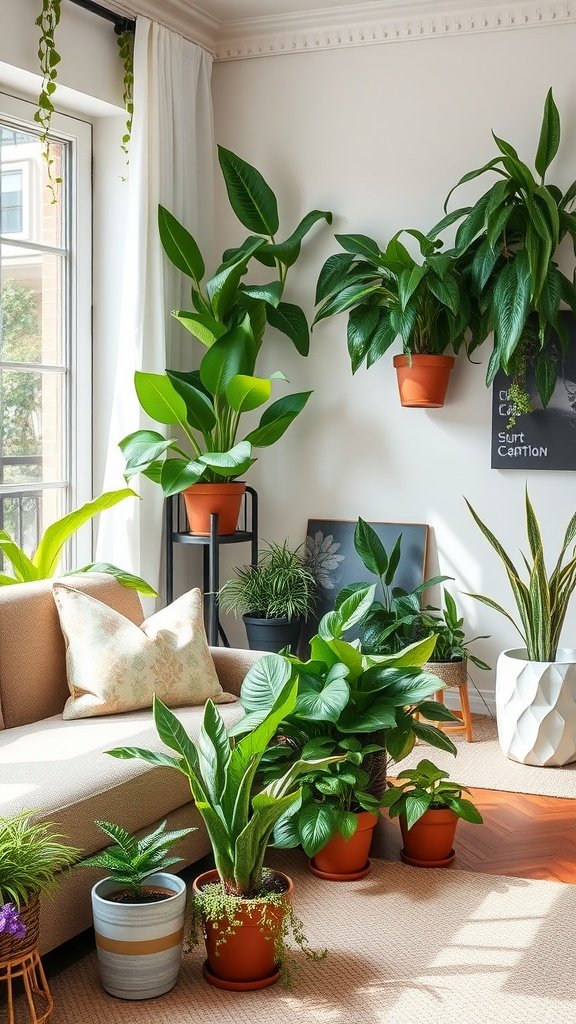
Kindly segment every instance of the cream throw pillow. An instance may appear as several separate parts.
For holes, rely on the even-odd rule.
[[[106,604],[60,581],[53,585],[53,592],[66,645],[67,678],[71,695],[64,706],[63,719],[68,720],[120,713],[150,707],[154,693],[170,707],[200,705],[210,698],[216,703],[231,703],[237,698],[222,690],[209,650],[203,625],[201,592],[195,588],[137,626],[123,615]]]

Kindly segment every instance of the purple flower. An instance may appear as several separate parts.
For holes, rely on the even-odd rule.
[[[4,933],[14,936],[19,939],[23,938],[26,933],[26,926],[22,921],[19,912],[13,903],[0,904],[0,935]]]

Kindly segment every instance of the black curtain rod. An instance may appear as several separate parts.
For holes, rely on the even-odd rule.
[[[135,27],[135,21],[112,11],[91,0],[71,0],[72,3],[112,23],[115,31],[119,35],[126,31],[134,31]]]

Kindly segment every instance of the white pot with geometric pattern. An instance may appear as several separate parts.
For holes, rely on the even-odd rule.
[[[520,763],[537,766],[560,766],[576,761],[576,650],[558,649],[556,662],[540,662],[527,660],[527,649],[513,649],[502,652],[498,658],[496,674],[496,706],[499,742],[502,750],[507,757]]]
[[[92,889],[92,904],[99,969],[103,987],[110,994],[119,998],[139,1000],[156,997],[170,990],[176,983],[181,963],[186,899],[186,886],[180,877],[165,872],[158,872],[147,877],[145,889],[151,888],[168,896],[157,902],[143,903],[133,902],[115,902],[114,897],[120,889],[118,882],[109,877],[97,882]]]

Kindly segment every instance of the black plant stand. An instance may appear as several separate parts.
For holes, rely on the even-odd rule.
[[[173,566],[174,544],[190,544],[203,546],[203,584],[205,625],[209,644],[216,647],[220,639],[225,647],[230,645],[219,619],[218,605],[220,545],[251,542],[251,564],[256,566],[258,557],[258,497],[256,491],[247,485],[240,517],[240,527],[231,535],[218,535],[218,516],[213,513],[210,517],[210,534],[204,535],[187,533],[187,522],[182,494],[166,498],[165,508],[166,560],[166,594],[167,604],[173,601]]]

